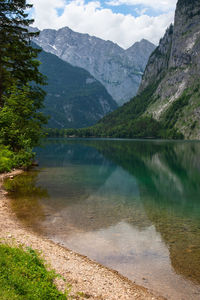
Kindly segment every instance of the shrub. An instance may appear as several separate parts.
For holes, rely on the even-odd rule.
[[[15,164],[14,159],[14,155],[12,151],[10,151],[8,147],[1,145],[0,146],[0,172],[7,172],[11,171],[11,170],[14,166]]]

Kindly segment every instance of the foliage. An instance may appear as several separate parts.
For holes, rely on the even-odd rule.
[[[4,97],[4,107],[0,111],[0,142],[5,145],[10,147],[14,152],[24,151],[31,152],[32,147],[36,146],[42,134],[41,132],[42,124],[46,122],[46,118],[39,112],[36,111],[40,108],[42,99],[38,98],[34,99],[34,95],[31,90],[29,86],[24,86],[22,90],[18,90],[14,85],[9,91],[9,96]]]
[[[157,82],[153,84],[148,86],[140,95],[138,95],[132,99],[127,103],[126,103],[121,107],[117,110],[100,120],[99,124],[108,127],[112,127],[119,124],[123,124],[133,120],[134,119],[141,116],[145,111],[149,104],[154,102],[155,100],[153,97],[153,93],[154,93],[159,83],[160,82]]]
[[[33,7],[24,0],[6,0],[0,2],[0,145],[9,147],[1,151],[0,166],[0,172],[9,170],[13,167],[26,167],[30,165],[33,158],[32,149],[38,143],[41,136],[42,124],[46,123],[46,118],[39,111],[42,107],[42,103],[44,99],[45,93],[41,88],[41,84],[45,84],[45,77],[40,73],[38,68],[41,63],[35,59],[41,50],[35,49],[31,46],[31,38],[39,34],[28,31],[28,26],[34,21],[29,19],[25,9]]]
[[[8,149],[9,148],[1,145],[0,146],[0,172],[8,172],[13,168],[15,163],[14,162],[14,157],[13,152]]]
[[[0,244],[0,270],[1,268],[0,277],[0,297],[2,300],[15,299],[33,300],[36,299],[67,299],[67,297],[63,294],[57,290],[55,285],[53,282],[56,276],[54,271],[47,271],[42,260],[38,256],[35,251],[29,248],[25,251],[21,248],[12,248],[6,245]]]
[[[33,157],[34,159],[34,155],[30,150],[30,152],[22,150],[18,152],[17,153],[10,150],[9,147],[2,145],[0,145],[0,173],[6,172],[10,172],[13,168],[17,167],[19,168],[20,167],[24,169],[28,168],[32,163]]]
[[[165,114],[163,118],[163,123],[166,129],[167,128],[172,129],[177,121],[181,111],[182,111],[185,106],[189,104],[189,100],[191,96],[190,92],[189,90],[185,90],[181,96],[175,101],[174,101]]]
[[[171,104],[165,113],[162,118],[162,123],[164,128],[166,129],[164,135],[170,134],[173,139],[173,132],[175,127],[180,127],[184,133],[184,134],[188,134],[189,131],[190,133],[195,130],[198,131],[198,125],[197,127],[198,122],[196,113],[193,112],[198,111],[199,104],[200,90],[199,80],[194,80],[194,83],[188,88],[184,91],[180,97]]]
[[[172,129],[168,130],[168,127],[163,123],[153,119],[151,115],[144,115],[145,112],[150,104],[157,100],[154,96],[154,93],[159,83],[159,82],[148,86],[141,94],[136,96],[129,102],[125,104],[121,107],[112,113],[106,116],[102,119],[95,125],[91,127],[79,129],[69,129],[58,131],[59,130],[48,129],[46,133],[50,136],[56,136],[79,137],[102,137],[125,138],[165,138],[182,139],[183,135],[179,133],[176,129]]]
[[[26,4],[26,0],[4,0],[0,2],[0,107],[4,107],[3,95],[6,95],[11,85],[16,84],[19,89],[30,82],[35,82],[36,84],[40,84],[44,83],[44,78],[38,70],[40,63],[36,59],[37,56],[40,50],[33,48],[30,43],[32,37],[37,36],[39,32],[29,32],[27,28],[31,24],[33,23],[33,20],[28,19],[28,15],[25,10],[32,7],[32,5]],[[40,94],[40,89],[36,92]],[[31,87],[34,91],[34,86]]]

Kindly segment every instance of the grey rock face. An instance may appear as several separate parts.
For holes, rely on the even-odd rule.
[[[153,52],[150,57],[144,73],[144,74],[138,93],[141,93],[148,85],[152,84],[156,81],[160,80],[164,75],[168,68],[170,55],[171,51],[172,42],[173,34],[173,25],[170,25],[170,26],[167,30],[164,36],[160,41],[159,45]]]
[[[175,22],[171,53],[169,67],[173,68],[189,67],[192,63],[193,65],[197,64],[198,70],[197,68],[198,75],[200,68],[199,51],[200,41],[200,1],[196,0],[179,0],[177,4],[177,8],[175,16]]]
[[[158,89],[158,93],[161,98],[171,97],[177,91],[181,84],[185,86],[184,89],[188,87],[190,83],[194,82],[195,77],[198,78],[200,74],[200,62],[199,58],[200,52],[200,0],[178,0],[175,18],[174,27],[170,26],[165,35],[161,40],[159,45],[151,55],[146,68],[139,91],[139,93],[144,90],[144,88],[153,82],[162,79]]]
[[[177,111],[175,118],[175,126],[183,133],[186,138],[195,138],[200,139],[200,102],[199,98],[200,92],[200,22],[200,0],[179,0],[176,9],[174,27],[170,26],[165,35],[161,40],[159,45],[151,55],[145,71],[139,91],[140,94],[147,86],[160,80],[158,87],[154,95],[156,100],[148,109],[148,113],[151,113],[155,119],[160,120],[164,118],[167,111],[173,104],[178,99],[185,93],[190,94],[188,104],[181,108],[181,112]]]
[[[49,52],[56,55],[63,60],[75,66],[81,67],[85,69],[104,85],[109,93],[118,104],[121,105],[132,98],[137,92],[141,79],[143,73],[148,60],[149,56],[155,48],[154,45],[146,40],[136,43],[133,46],[126,50],[123,49],[116,44],[110,41],[106,41],[86,34],[81,34],[73,31],[67,27],[58,30],[46,29],[40,32],[40,36],[36,39],[34,41],[47,52]]]

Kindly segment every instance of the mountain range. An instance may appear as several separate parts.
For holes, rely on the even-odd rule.
[[[136,94],[149,57],[152,52],[155,48],[155,45],[144,39],[136,43],[126,50],[111,41],[105,41],[99,38],[85,34],[78,33],[73,31],[67,27],[65,27],[58,30],[48,29],[41,30],[39,37],[33,40],[38,45],[45,51],[53,54],[74,66],[80,67],[86,70],[97,80],[101,82],[119,106],[128,101]],[[31,28],[31,30],[38,30],[35,28]]]
[[[44,105],[44,112],[51,117],[49,118],[48,127],[53,128],[76,128],[90,126],[94,124],[105,115],[117,108],[117,104],[108,93],[103,85],[99,82],[87,71],[81,68],[75,67],[63,61],[56,56],[42,50],[38,57],[41,63],[40,70],[47,78],[47,84],[44,88],[46,95]],[[34,48],[39,46],[33,44]]]
[[[200,40],[200,0],[178,0],[175,15],[174,25],[170,26],[161,40],[158,46],[150,56],[137,96],[112,113],[100,120],[98,124],[87,132],[87,135],[122,137],[175,138],[196,139],[200,139]]]

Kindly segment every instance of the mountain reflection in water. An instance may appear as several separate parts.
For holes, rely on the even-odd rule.
[[[14,203],[18,203],[12,207],[21,219],[29,219],[28,224],[52,239],[65,245],[70,248],[117,270],[138,283],[154,289],[170,299],[199,299],[200,295],[200,168],[200,143],[195,142],[134,141],[110,140],[49,140],[44,147],[36,150],[40,165],[38,170],[26,173],[17,177],[11,181],[7,181]],[[24,185],[30,187],[25,192],[19,187]],[[35,212],[32,218],[28,217],[31,211]],[[26,202],[19,200],[26,198]]]

